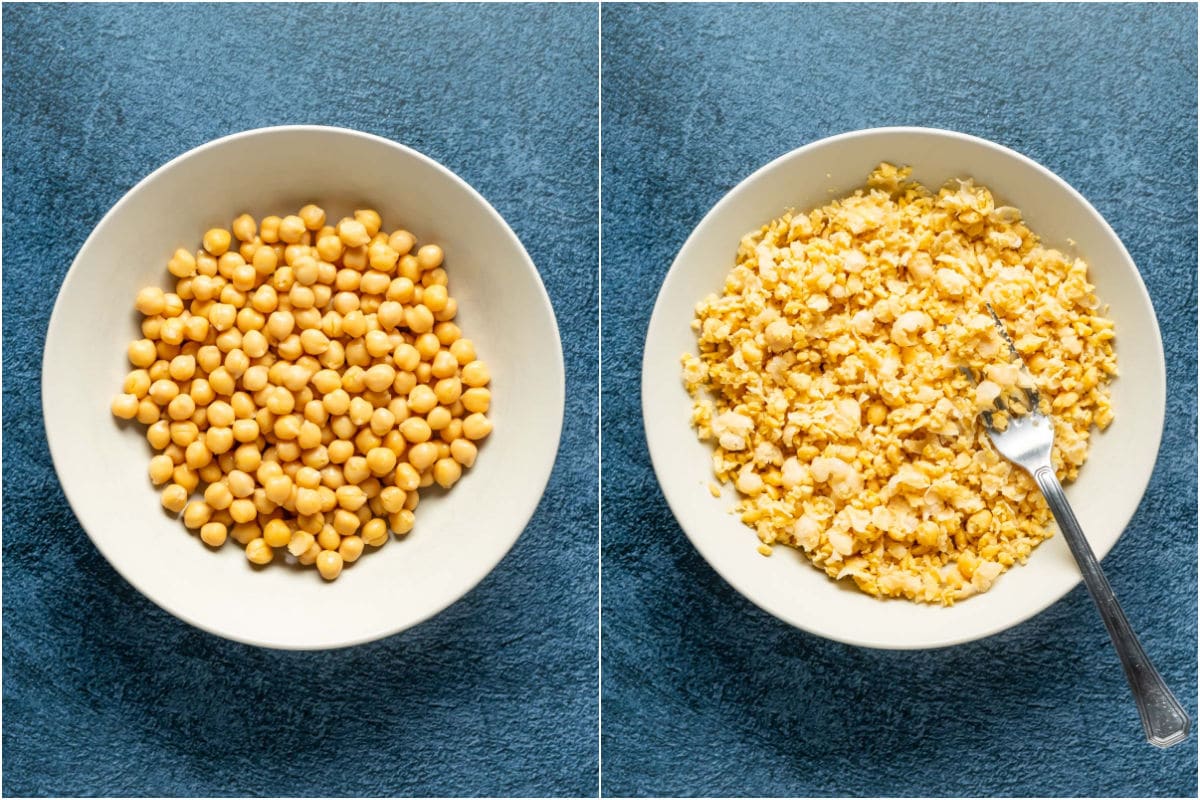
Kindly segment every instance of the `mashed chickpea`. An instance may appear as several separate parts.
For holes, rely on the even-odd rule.
[[[975,416],[999,394],[1022,380],[1021,369],[1006,360],[1003,343],[984,305],[989,303],[1014,340],[1055,423],[1054,465],[1061,480],[1073,481],[1087,456],[1090,430],[1106,428],[1113,419],[1108,384],[1116,374],[1112,327],[1087,281],[1087,264],[1042,245],[1014,207],[996,207],[990,191],[968,180],[952,182],[936,194],[909,179],[909,171],[884,163],[871,174],[865,189],[807,213],[789,213],[744,237],[721,295],[711,295],[698,304],[694,324],[700,354],[683,356],[684,381],[695,402],[692,421],[701,440],[714,442],[713,465],[718,480],[735,484],[741,520],[756,531],[765,555],[775,543],[795,547],[834,579],[849,577],[867,594],[949,604],[988,589],[997,576],[1050,536],[1051,513],[1028,475],[997,454]],[[962,373],[965,366],[980,378],[974,382]]]

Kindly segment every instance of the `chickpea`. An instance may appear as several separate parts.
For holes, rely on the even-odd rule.
[[[395,379],[396,371],[394,367],[385,363],[381,363],[373,366],[366,370],[364,377],[364,383],[367,389],[378,392],[384,391],[391,387]],[[387,348],[384,352],[385,353],[392,348]]]
[[[393,351],[394,347],[387,335],[382,330],[371,330],[365,335],[364,340],[367,352],[372,358],[379,358],[384,356]]]
[[[133,395],[139,401],[146,396],[152,383],[148,370],[144,369],[139,369],[129,372],[126,378],[123,387],[124,393]]]
[[[435,321],[431,310],[425,306],[420,304],[407,307],[405,311],[405,323],[412,332],[419,334],[425,333],[431,331]]]
[[[214,460],[198,470],[198,474],[202,480],[208,483],[213,483],[219,481],[223,475],[223,473],[218,463]]]
[[[238,251],[230,250],[223,254],[218,259],[218,275],[231,282],[237,268],[246,264],[245,260]]]
[[[402,509],[406,496],[406,492],[398,487],[394,486],[382,487],[379,497],[382,509],[388,513],[394,513]]]
[[[232,283],[236,290],[244,292],[249,291],[254,289],[257,281],[257,272],[252,264],[247,264],[244,262],[233,268],[231,277]]]
[[[171,479],[174,471],[175,465],[171,458],[166,455],[160,454],[151,458],[149,466],[149,475],[153,484],[160,485]]]
[[[173,513],[178,513],[183,510],[188,500],[188,493],[185,488],[177,484],[170,484],[163,491],[161,497],[161,502],[164,508]]]
[[[345,463],[343,467],[343,472],[346,480],[352,484],[358,484],[363,482],[370,474],[370,469],[364,456],[351,456]]]
[[[249,444],[255,442],[260,435],[261,429],[258,422],[254,419],[237,419],[232,426],[232,431],[233,439],[240,444]]]
[[[474,388],[482,387],[490,382],[490,374],[485,364],[480,361],[472,361],[462,367],[461,378],[463,383],[468,386]]]
[[[296,472],[293,479],[298,487],[309,489],[317,489],[321,482],[320,474],[316,469],[305,467],[300,467]]]
[[[333,528],[340,536],[345,537],[352,535],[356,532],[360,524],[360,520],[356,514],[348,510],[339,508],[333,512],[333,520],[332,524]]]
[[[200,251],[176,250],[168,264],[175,291],[147,286],[134,298],[144,338],[129,343],[128,358],[133,367],[112,403],[113,415],[147,424],[146,439],[157,452],[147,466],[152,483],[164,487],[161,502],[213,548],[232,536],[256,565],[269,563],[280,546],[331,581],[368,546],[386,543],[389,526],[401,535],[412,529],[420,488],[436,484],[450,488],[477,457],[475,441],[491,433],[489,373],[452,318],[456,313],[440,246],[428,243],[414,252],[415,237],[405,229],[384,233],[378,212],[362,208],[333,226],[320,207],[310,204],[285,218],[238,215],[229,228],[208,229]],[[188,502],[190,492],[200,489],[204,499]]]
[[[344,219],[337,225],[337,232],[340,239],[346,247],[355,248],[363,246],[367,244],[371,237],[366,228],[361,221],[352,219]]]
[[[423,442],[412,446],[408,452],[408,461],[417,472],[423,472],[431,467],[438,458],[437,446],[430,442]]]
[[[273,550],[268,546],[263,538],[257,538],[250,541],[245,548],[245,553],[248,560],[252,563],[259,565],[264,565],[270,563],[273,558]]]
[[[186,464],[180,463],[175,468],[172,475],[172,480],[176,483],[184,487],[187,491],[192,492],[197,488],[199,481],[199,477],[197,473],[188,468]]]
[[[388,408],[385,407],[381,408],[376,408],[372,414],[368,423],[373,434],[377,436],[384,436],[390,431],[394,429],[396,425],[395,415]]]
[[[489,435],[492,429],[492,424],[490,420],[481,413],[472,413],[463,420],[463,434],[467,439],[476,440],[482,439]]]
[[[252,523],[235,523],[230,531],[230,535],[235,541],[244,546],[253,540],[261,536],[261,530],[258,524]]]
[[[316,558],[316,566],[323,579],[331,581],[337,578],[341,573],[343,566],[343,556],[338,552],[334,550],[323,550]]]
[[[330,420],[330,429],[335,436],[339,439],[351,439],[355,434],[357,427],[347,416],[341,415]]]
[[[289,552],[293,555],[298,557],[304,555],[316,542],[314,535],[304,530],[298,530],[291,533],[291,538],[287,545]]]
[[[231,242],[231,236],[228,230],[217,228],[213,228],[205,233],[203,239],[203,243],[205,250],[212,255],[218,257],[222,255],[229,249]]]
[[[135,418],[142,424],[150,425],[160,420],[161,414],[159,406],[150,398],[144,398],[138,404]]]
[[[227,529],[226,525],[219,522],[210,522],[203,525],[200,530],[200,538],[206,544],[213,547],[219,547],[225,543],[227,536]]]
[[[465,468],[470,468],[474,464],[477,454],[477,447],[472,441],[463,438],[453,440],[449,445],[450,449],[451,457]]]
[[[328,446],[328,454],[330,462],[334,464],[344,464],[354,453],[354,446],[351,442],[343,440],[334,440]]]
[[[320,427],[310,420],[305,419],[301,421],[299,430],[296,439],[297,445],[304,450],[310,450],[320,445],[322,438],[322,431]]]
[[[321,509],[321,497],[318,491],[314,489],[299,488],[296,492],[295,507],[297,512],[301,514],[313,514],[318,513]]]
[[[415,523],[415,517],[412,510],[408,509],[404,509],[397,513],[389,514],[388,519],[388,525],[392,532],[398,535],[406,534],[411,531]]]
[[[227,484],[222,481],[212,483],[205,489],[204,496],[205,502],[214,509],[218,510],[227,509],[232,503],[234,498]]]
[[[438,403],[438,399],[434,391],[427,385],[422,384],[414,387],[408,396],[407,401],[408,409],[412,412],[418,414],[426,414],[434,408]]]
[[[434,394],[438,402],[442,405],[448,407],[452,406],[462,397],[462,384],[459,378],[454,376],[441,379],[434,386]]]
[[[111,409],[113,415],[121,419],[132,419],[138,414],[139,406],[139,399],[135,394],[128,393],[118,395],[112,400]]]
[[[263,218],[260,223],[259,235],[264,243],[273,244],[279,241],[279,230],[282,219],[277,216],[272,215]]]
[[[324,525],[316,535],[317,544],[324,550],[336,550],[341,541],[341,535],[334,529],[332,525]]]
[[[312,231],[318,231],[325,225],[326,217],[325,211],[317,205],[309,204],[303,207],[299,210],[298,215],[303,221],[307,230]]]
[[[296,522],[300,530],[313,535],[319,534],[325,526],[323,513],[318,512],[313,514],[298,516]]]
[[[280,240],[287,244],[294,244],[299,243],[307,228],[304,221],[300,216],[290,215],[281,220],[279,227],[279,236]]]
[[[446,302],[444,309],[434,314],[435,321],[440,324],[449,322],[455,318],[457,314],[457,300],[451,296]]]
[[[344,537],[336,552],[343,558],[345,563],[352,563],[360,557],[364,548],[364,540],[360,536],[354,535]],[[356,516],[355,521],[358,521]]]
[[[292,479],[288,476],[283,474],[277,474],[267,479],[264,485],[267,498],[276,504],[281,505],[287,502],[291,496],[293,485]]]
[[[406,419],[399,426],[400,432],[406,441],[416,444],[428,441],[432,435],[431,427],[425,419],[413,416]]]
[[[316,248],[319,257],[325,261],[330,262],[336,261],[342,256],[345,246],[341,238],[335,234],[318,237]]]
[[[256,487],[254,480],[247,472],[235,469],[228,474],[228,479],[229,487],[234,497],[239,498],[249,497],[253,492]]]
[[[195,274],[197,263],[195,258],[189,251],[182,249],[176,250],[168,264],[168,271],[174,276],[178,278],[188,278]]]
[[[445,310],[450,299],[444,285],[436,283],[425,288],[422,297],[422,303],[432,312],[436,314]]]
[[[264,542],[269,546],[273,548],[286,547],[290,545],[293,535],[292,531],[282,519],[275,519],[266,523],[262,530],[262,537]]]
[[[161,288],[155,287],[146,287],[138,292],[135,301],[135,309],[146,316],[162,315],[166,308],[165,294]]]
[[[228,452],[232,448],[234,439],[231,428],[221,427],[210,427],[205,434],[205,445],[213,454],[218,455]]]
[[[441,458],[435,463],[433,471],[436,483],[445,489],[451,488],[462,476],[462,467],[459,462],[451,458]]]
[[[340,487],[335,492],[339,506],[342,508],[352,512],[356,511],[364,505],[367,501],[366,495],[360,486],[348,484]]]
[[[490,390],[483,388],[472,388],[463,392],[460,399],[465,410],[469,412],[483,414],[488,411],[490,404]]]
[[[130,343],[128,350],[128,359],[133,366],[141,368],[148,368],[155,362],[157,355],[156,347],[152,341],[148,339],[141,339]]]
[[[444,255],[442,250],[439,246],[432,244],[423,245],[418,251],[417,258],[420,267],[423,271],[436,269],[443,263]]]
[[[185,453],[185,462],[192,470],[198,470],[212,462],[212,454],[208,449],[204,441],[197,439],[186,445]]]
[[[253,240],[257,234],[257,223],[251,215],[244,213],[234,219],[231,227],[234,235],[242,242],[249,242]]]
[[[182,354],[177,356],[169,362],[168,373],[171,379],[180,382],[187,381],[191,379],[195,373],[196,367],[196,360],[194,355],[186,355]]]
[[[211,520],[213,509],[206,503],[202,501],[193,501],[188,503],[184,509],[183,519],[185,526],[191,529],[198,529]]]
[[[170,380],[164,379],[153,381],[148,393],[150,399],[159,406],[165,406],[172,400],[179,395],[180,391],[178,384]]]
[[[395,486],[406,492],[413,492],[418,489],[420,480],[420,475],[418,470],[412,465],[408,463],[399,463],[395,469],[394,480]]]
[[[373,518],[362,526],[361,539],[364,544],[370,545],[376,547],[383,545],[386,541],[387,537],[387,527],[386,523],[383,519]]]
[[[184,449],[199,437],[200,430],[193,421],[188,420],[187,422],[170,422],[168,426],[170,433],[170,446],[163,451],[174,457],[175,453],[179,453],[180,449]],[[184,457],[174,459],[176,464],[181,464],[187,461],[186,450],[182,450]]]
[[[318,355],[327,351],[330,345],[330,340],[321,330],[314,328],[303,331],[300,337],[300,343],[305,352],[314,355]]]
[[[216,276],[218,271],[216,257],[202,249],[195,252],[196,272],[207,277]]]
[[[447,350],[438,350],[432,360],[431,371],[433,377],[439,379],[446,379],[457,375],[459,370],[459,365],[456,358]],[[481,362],[473,362],[463,368],[465,382],[466,370],[470,367]],[[468,384],[471,385],[481,385],[479,384]]]
[[[196,412],[196,403],[190,395],[183,394],[179,394],[170,401],[167,409],[168,415],[171,419],[178,420],[183,420],[188,419]]]
[[[171,437],[169,423],[161,420],[150,425],[147,430],[146,437],[151,446],[158,450],[166,448],[171,442]]]
[[[388,245],[395,250],[402,256],[407,254],[415,244],[415,237],[409,232],[403,229],[398,229],[391,234],[388,239]]]
[[[271,313],[267,320],[266,328],[269,335],[278,342],[287,338],[293,331],[295,324],[295,320],[292,314],[286,310],[278,310]]]
[[[443,406],[437,406],[430,411],[426,417],[427,424],[432,431],[443,431],[449,427],[453,421],[452,415],[449,409]]]
[[[389,449],[384,447],[375,447],[368,452],[366,456],[367,464],[371,472],[377,476],[383,476],[392,470],[395,466],[397,462],[397,457],[395,453]]]
[[[299,563],[306,566],[311,566],[315,564],[317,558],[323,549],[314,541],[304,553],[296,558]]]
[[[446,321],[440,321],[434,327],[433,332],[443,346],[449,347],[459,340],[462,336],[461,329],[452,322]]]
[[[278,417],[273,427],[273,433],[279,439],[285,441],[291,441],[296,439],[300,433],[301,423],[301,418],[294,414],[285,414]]]
[[[266,398],[265,407],[272,414],[281,416],[289,414],[294,410],[295,404],[295,398],[293,394],[284,387],[275,387]]]

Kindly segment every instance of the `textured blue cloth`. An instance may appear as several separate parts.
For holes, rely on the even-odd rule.
[[[366,795],[595,794],[597,781],[596,324],[597,21],[595,7],[302,5],[4,6],[4,209],[3,788],[6,795]],[[169,616],[135,591],[99,556],[68,509],[51,467],[40,415],[40,359],[49,312],[65,271],[98,219],[139,179],[174,156],[221,135],[286,122],[340,125],[389,137],[431,155],[473,184],[512,225],[541,271],[558,316],[567,365],[568,403],[560,456],[542,505],[512,552],[476,590],[436,618],[396,637],[344,651],[301,653],[264,651],[215,638]]]
[[[1146,647],[1193,716],[1196,712],[1196,6],[839,5],[607,6],[603,9],[603,411],[603,555],[603,788],[611,795],[1196,795],[1196,738],[1165,753],[1147,745],[1108,637],[1083,587],[1024,625],[977,643],[932,652],[887,652],[858,649],[800,633],[751,606],[711,571],[680,531],[657,488],[641,430],[638,391],[642,339],[661,279],[692,228],[729,188],[762,164],[814,139],[854,129],[904,123],[953,129],[999,141],[1043,163],[1081,191],[1113,225],[1141,269],[1160,319],[1168,364],[1168,417],[1158,467],[1137,516],[1105,561],[1112,584]]]

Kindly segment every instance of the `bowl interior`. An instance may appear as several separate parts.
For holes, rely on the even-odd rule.
[[[776,160],[738,185],[701,222],[681,250],[662,286],[648,331],[643,364],[643,403],[649,449],[662,489],[681,526],[706,560],[735,588],[765,610],[802,629],[847,643],[884,648],[919,648],[954,644],[992,634],[1032,616],[1065,594],[1080,578],[1064,540],[1057,535],[1037,548],[1027,564],[1007,571],[988,592],[948,608],[873,599],[846,582],[833,582],[792,548],[778,547],[770,559],[756,553],[756,535],[727,512],[734,500],[731,486],[720,499],[710,496],[711,446],[698,442],[688,422],[691,403],[680,378],[680,354],[698,351],[689,325],[696,301],[720,288],[733,263],[739,237],[790,209],[809,210],[864,185],[869,172],[882,160],[913,167],[913,177],[935,190],[952,177],[971,177],[993,190],[998,202],[1018,207],[1043,242],[1086,259],[1096,291],[1114,321],[1120,378],[1112,384],[1115,420],[1106,432],[1094,435],[1088,461],[1066,493],[1098,557],[1108,552],[1132,517],[1150,479],[1162,432],[1165,397],[1165,373],[1160,335],[1153,309],[1136,267],[1110,227],[1080,195],[1047,170],[1008,149],[971,137],[938,130],[905,128],[862,131],[816,142]]]
[[[513,232],[475,191],[436,162],[387,140],[338,128],[292,127],[254,131],[209,143],[166,165],[139,184],[105,217],[81,250],[61,289],[47,337],[43,379],[45,421],[54,463],[71,506],[97,546],[120,573],[161,607],[204,629],[239,641],[284,648],[326,648],[364,641],[404,629],[436,613],[467,592],[495,566],[519,536],[543,492],[555,458],[563,414],[563,362],[555,318],[537,271]],[[175,247],[196,248],[205,228],[228,225],[238,213],[287,215],[309,201],[322,205],[333,221],[361,206],[377,208],[388,228],[404,226],[423,241],[443,246],[452,295],[459,301],[458,322],[493,372],[493,433],[481,447],[477,463],[449,493],[423,489],[414,531],[347,566],[340,579],[327,585],[313,570],[275,565],[253,568],[234,542],[213,553],[162,508],[145,472],[151,452],[139,423],[114,420],[107,407],[129,367],[124,354],[129,339],[141,337],[132,298],[145,285],[173,286],[165,265]]]

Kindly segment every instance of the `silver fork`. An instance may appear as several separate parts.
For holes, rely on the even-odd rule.
[[[1163,749],[1186,740],[1190,725],[1190,718],[1146,655],[1081,529],[1052,466],[1051,457],[1054,435],[1052,421],[1040,411],[1037,389],[1024,388],[1022,408],[996,401],[997,409],[1006,412],[1008,425],[1004,431],[999,430],[994,423],[992,412],[986,411],[981,414],[992,443],[1002,455],[1029,473],[1044,496],[1080,569],[1086,586],[1101,615],[1121,662],[1137,706],[1148,741]],[[1014,360],[1028,373],[1006,330],[989,305],[988,310],[1007,345]]]

